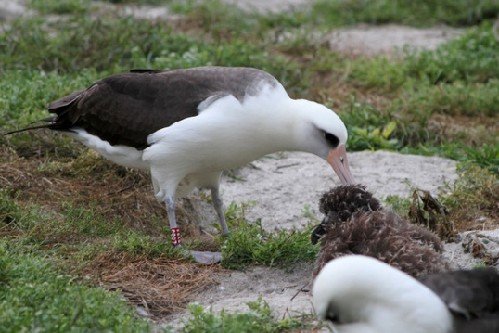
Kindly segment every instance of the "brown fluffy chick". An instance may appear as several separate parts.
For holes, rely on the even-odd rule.
[[[320,224],[316,226],[312,232],[311,240],[313,244],[316,244],[326,233],[328,227],[332,224],[346,221],[351,217],[353,213],[360,211],[377,211],[382,209],[380,202],[375,198],[374,198],[370,192],[366,191],[365,187],[360,185],[354,185],[352,186],[339,186],[334,188],[323,194],[319,203],[319,211],[326,215],[326,216]]]
[[[370,256],[390,264],[413,276],[419,276],[442,271],[447,267],[440,253],[442,249],[442,244],[439,238],[430,231],[422,226],[412,224],[403,219],[393,212],[383,209],[379,201],[361,186],[339,186],[324,194],[320,201],[320,209],[326,216],[320,225],[315,228],[313,238],[323,233],[319,238],[321,247],[315,266],[314,277],[326,263],[338,257],[349,254],[360,254]]]

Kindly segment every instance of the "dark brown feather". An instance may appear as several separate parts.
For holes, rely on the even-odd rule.
[[[361,185],[349,185],[347,186],[338,186],[329,190],[328,192],[324,193],[319,202],[319,210],[327,216],[322,221],[322,222],[314,228],[311,238],[312,243],[315,244],[325,235],[330,224],[345,222],[356,212],[361,211],[377,211],[383,209],[379,201],[368,191]]]
[[[420,277],[419,280],[438,295],[447,305],[455,317],[455,331],[458,333],[472,333],[476,332],[485,333],[494,333],[499,332],[499,273],[493,268],[489,267],[465,271],[458,271],[434,274],[428,276]]]
[[[486,314],[480,317],[469,320],[459,317],[455,317],[455,329],[454,333],[495,333],[499,332],[499,316],[498,312],[493,314]]]
[[[322,246],[317,259],[314,275],[318,274],[324,265],[334,259],[347,254],[360,254],[376,258],[393,266],[413,276],[438,272],[447,269],[440,253],[435,248],[441,249],[441,244],[438,238],[430,233],[430,238],[422,227],[407,223],[394,213],[389,211],[377,211],[375,212],[356,212],[348,222],[331,224],[321,242]]]
[[[488,313],[495,313],[499,314],[499,274],[493,267],[487,268],[478,268],[473,270],[448,272],[421,277],[420,281],[435,292],[446,304],[450,305],[452,311],[465,316],[469,318],[474,317],[479,317]]]
[[[355,212],[347,222],[330,224],[325,236],[321,240],[321,248],[316,263],[314,275],[318,274],[324,265],[333,259],[347,254],[360,254],[373,257],[390,264],[413,276],[438,272],[445,270],[446,266],[440,253],[435,248],[441,249],[439,238],[429,232],[432,237],[421,231],[420,227],[408,223],[393,212],[387,211],[372,211],[364,212]]]
[[[147,136],[174,123],[198,115],[198,105],[209,96],[232,95],[242,100],[245,95],[254,95],[258,93],[259,83],[264,82],[275,85],[277,81],[269,74],[260,70],[248,68],[202,67],[201,68],[160,71],[141,70],[136,72],[113,75],[95,83],[86,90],[73,93],[51,103],[48,110],[57,114],[57,119],[46,127],[56,130],[70,130],[74,128],[81,128],[114,145],[124,145],[142,149],[147,147]]]

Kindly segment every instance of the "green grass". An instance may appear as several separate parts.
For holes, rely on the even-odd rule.
[[[405,109],[408,113],[421,115],[425,118],[435,114],[442,114],[456,116],[466,116],[470,117],[479,116],[492,117],[497,115],[497,104],[499,101],[499,80],[491,80],[490,82],[484,83],[464,83],[462,82],[432,85],[419,85],[413,89],[409,88],[402,93],[400,100],[396,101],[394,107],[399,107]]]
[[[339,57],[333,54],[320,54],[323,58],[329,59],[329,63],[321,63],[321,70],[341,70],[353,84],[365,88],[374,88],[381,92],[391,92],[405,87],[409,82],[409,86],[420,85],[429,86],[441,83],[457,83],[468,84],[489,83],[498,79],[499,75],[499,70],[496,65],[499,60],[499,41],[495,38],[491,22],[485,22],[479,26],[470,29],[463,35],[447,43],[443,44],[433,51],[425,51],[407,54],[403,60],[389,59],[382,56],[367,59],[363,58],[349,59]]]
[[[192,47],[200,44],[181,34],[172,34],[170,29],[164,25],[151,23],[144,21],[139,22],[130,18],[120,19],[100,19],[92,20],[83,16],[72,16],[68,20],[62,21],[48,22],[41,18],[18,20],[4,33],[0,37],[0,42],[6,46],[1,58],[3,64],[9,68],[54,70],[66,72],[72,72],[85,68],[93,68],[100,71],[105,70],[116,71],[121,65],[128,67],[135,65],[140,67],[148,61],[158,57],[176,55],[179,59]],[[39,52],[28,52],[36,48]]]
[[[499,11],[499,4],[493,0],[445,0],[441,1],[425,0],[415,2],[408,0],[319,0],[312,8],[312,17],[319,23],[332,27],[364,23],[376,24],[399,23],[408,25],[423,26],[439,24],[446,24],[458,26],[477,24],[484,19],[494,19]]]
[[[277,319],[272,315],[272,311],[268,304],[260,298],[256,301],[246,303],[250,311],[246,313],[231,313],[222,311],[219,315],[203,309],[201,305],[191,304],[189,308],[192,317],[186,322],[185,326],[181,331],[185,333],[214,333],[218,332],[231,333],[244,333],[257,332],[268,333],[288,331],[292,331],[309,328],[310,325],[305,324],[298,318],[289,317],[284,319]]]
[[[177,259],[180,259],[188,257],[188,253],[182,248],[174,248],[169,240],[154,238],[136,231],[128,230],[116,234],[112,240],[112,248],[118,251],[122,251],[136,255],[144,255],[149,258],[160,257],[165,257]]]
[[[437,147],[431,147],[420,145],[416,147],[404,147],[401,152],[406,153],[417,154],[427,156],[438,155],[465,163],[470,163],[476,166],[483,168],[496,175],[499,175],[499,146],[496,144],[486,144],[476,147],[470,147],[461,143],[447,143]]]
[[[34,211],[30,210],[22,209],[11,197],[6,189],[2,189],[0,192],[0,222],[4,225],[14,224],[17,225],[24,225],[30,223],[29,221],[37,215]]]
[[[61,254],[69,247],[73,247],[74,252],[94,250],[98,252],[114,251],[125,252],[135,255],[144,255],[149,258],[162,257],[179,259],[187,258],[188,254],[182,249],[174,248],[168,240],[162,237],[153,237],[141,231],[128,228],[117,218],[111,220],[102,215],[98,210],[95,203],[77,206],[70,201],[63,202],[58,212],[54,206],[52,211],[33,204],[27,205],[21,205],[15,195],[6,190],[0,190],[0,225],[5,226],[1,229],[16,233],[15,241],[38,248],[48,245],[57,249],[61,248]]]
[[[40,18],[16,20],[7,31],[0,35],[0,44],[4,44],[4,51],[0,56],[3,69],[42,69],[46,71],[53,71],[73,73],[83,69],[95,69],[103,75],[115,72],[126,71],[131,68],[159,68],[163,69],[193,67],[205,65],[243,66],[256,67],[270,71],[292,87],[305,85],[296,64],[280,56],[270,56],[265,49],[245,42],[236,40],[226,43],[202,41],[181,33],[175,33],[165,24],[134,20],[130,18],[124,19],[105,18],[94,20],[77,16],[65,21],[47,22]],[[37,52],[30,52],[36,48]]]
[[[311,228],[306,228],[302,230],[282,230],[270,233],[264,230],[259,222],[253,223],[248,223],[244,216],[244,208],[233,203],[227,208],[226,217],[231,230],[231,235],[222,243],[222,265],[228,268],[239,269],[252,264],[258,264],[262,265],[284,267],[301,262],[310,262],[314,260],[318,251],[318,247],[311,244],[310,238]]]
[[[479,26],[470,29],[464,35],[441,46],[434,51],[425,51],[408,57],[406,70],[410,76],[426,79],[428,82],[433,84],[441,82],[449,83],[458,81],[465,82],[483,83],[499,77],[499,70],[496,65],[499,60],[499,42],[493,31],[491,22],[485,22]]]
[[[0,84],[0,89],[3,93],[0,96],[0,126],[3,127],[9,126],[13,127],[46,118],[48,114],[45,110],[47,105],[52,101],[63,95],[88,86],[102,75],[95,72],[95,70],[87,69],[78,72],[63,74],[59,74],[56,72],[46,72],[34,69],[29,70],[7,70],[1,71]],[[15,136],[10,138],[15,140]]]
[[[125,4],[144,5],[159,5],[170,4],[174,1],[172,0],[105,0],[108,2],[114,4]]]
[[[29,3],[30,7],[42,14],[57,14],[61,15],[66,14],[86,14],[89,10],[90,5],[91,7],[91,0],[30,0]]]
[[[499,62],[499,41],[495,38],[490,22],[485,22],[479,26],[471,29],[461,37],[441,46],[436,51],[426,51],[397,60],[391,60],[384,57],[347,59],[338,58],[336,54],[327,59],[328,51],[320,53],[321,57],[315,64],[316,68],[322,71],[331,71],[344,78],[352,86],[365,94],[383,95],[386,99],[383,105],[375,106],[357,97],[343,102],[338,109],[349,130],[349,148],[354,150],[373,149],[393,149],[422,154],[433,153],[459,160],[474,160],[480,165],[493,170],[498,169],[496,139],[489,135],[486,127],[473,124],[475,131],[466,126],[466,118],[461,121],[461,128],[456,127],[450,132],[444,128],[431,125],[436,115],[448,117],[470,117],[470,120],[482,118],[484,122],[496,122],[499,91],[499,73],[495,64]]]
[[[49,261],[40,256],[23,252],[7,242],[0,240],[0,332],[26,332],[30,331],[45,332],[70,332],[93,331],[120,332],[150,332],[150,326],[145,320],[137,318],[133,309],[126,304],[118,293],[109,292],[99,288],[90,287],[74,281],[74,278],[55,271]]]
[[[63,203],[59,214],[34,205],[21,207],[11,195],[5,191],[0,191],[0,198],[2,202],[0,206],[0,218],[12,229],[23,233],[25,239],[36,244],[47,244],[73,241],[77,241],[81,239],[105,237],[120,232],[123,227],[118,220],[107,220],[93,209],[76,206],[69,202]]]

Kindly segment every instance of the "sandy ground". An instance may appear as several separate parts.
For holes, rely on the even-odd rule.
[[[218,277],[220,281],[219,285],[211,288],[199,295],[196,302],[215,312],[219,312],[223,309],[229,312],[248,312],[247,302],[257,300],[260,295],[269,304],[276,317],[295,316],[313,314],[313,309],[311,299],[311,293],[299,291],[303,287],[310,288],[312,264],[306,264],[289,270],[264,267],[254,267],[244,271],[235,271],[228,275],[222,275]],[[181,313],[165,318],[163,325],[179,330],[189,317],[188,313]]]
[[[247,11],[256,11],[260,13],[280,13],[292,10],[298,10],[305,5],[310,4],[311,0],[223,0],[225,3],[238,6],[240,8]]]
[[[319,219],[323,218],[318,211],[319,199],[323,193],[332,187],[339,185],[339,180],[328,163],[312,154],[291,152],[286,153],[270,155],[240,170],[237,174],[243,181],[224,176],[221,188],[225,202],[250,203],[245,215],[250,220],[262,219],[262,225],[267,229],[300,227],[310,222],[303,214],[306,207]],[[414,187],[421,188],[437,194],[440,188],[445,189],[444,185],[456,179],[455,162],[437,157],[425,157],[413,155],[404,155],[385,151],[348,153],[352,172],[357,182],[364,185],[376,196],[383,199],[390,195],[408,197]]]
[[[0,0],[0,22],[3,20],[13,19],[29,13],[30,12],[26,9],[25,0]]]
[[[357,56],[362,55],[372,56],[380,54],[391,56],[397,56],[402,55],[405,48],[411,51],[424,50],[422,49],[431,50],[435,49],[441,44],[459,36],[464,30],[441,26],[422,29],[390,24],[389,25],[377,26],[361,25],[349,28],[335,30],[330,33],[327,38],[331,49],[335,51],[349,55]]]

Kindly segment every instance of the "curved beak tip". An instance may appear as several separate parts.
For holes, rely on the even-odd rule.
[[[338,176],[343,186],[344,185],[354,185],[355,181],[350,170],[346,152],[346,149],[344,145],[341,145],[336,148],[331,149],[328,154],[327,159],[328,162],[332,167],[335,172]]]

